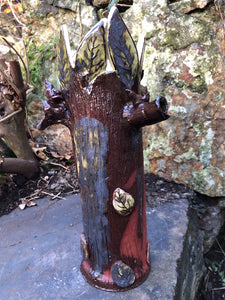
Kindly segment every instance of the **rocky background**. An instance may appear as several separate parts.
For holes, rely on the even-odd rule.
[[[171,117],[168,121],[144,130],[144,149],[146,172],[152,172],[170,180],[186,184],[196,191],[211,196],[225,196],[225,139],[224,135],[225,129],[225,83],[224,79],[225,65],[224,59],[225,49],[225,43],[224,2],[208,1],[162,1],[137,1],[126,13],[126,20],[133,35],[137,37],[140,32],[144,33],[146,38],[146,50],[144,67],[145,73],[143,84],[147,85],[153,100],[160,93],[166,97],[170,105],[170,110]]]
[[[225,61],[225,2],[221,0],[214,1],[206,0],[183,0],[173,1],[159,0],[155,1],[145,0],[119,1],[118,7],[121,11],[123,18],[136,43],[140,35],[144,35],[146,40],[143,85],[147,86],[152,100],[161,95],[165,96],[169,104],[170,119],[165,122],[149,127],[145,127],[143,131],[145,166],[146,173],[153,173],[168,180],[187,185],[195,191],[212,197],[225,196],[225,122]],[[69,133],[67,128],[57,125],[40,133],[35,127],[42,117],[42,101],[44,97],[44,79],[48,78],[55,86],[59,86],[56,67],[56,45],[59,34],[59,30],[62,24],[68,24],[71,41],[71,46],[74,52],[85,33],[105,14],[109,0],[96,0],[90,1],[78,0],[24,0],[22,4],[25,14],[23,36],[26,42],[31,74],[33,72],[33,84],[37,88],[29,95],[27,108],[29,115],[29,124],[36,142],[40,145],[47,145],[55,154],[69,157],[72,151]]]
[[[183,213],[188,216],[188,228],[183,241],[183,256],[180,261],[184,261],[185,269],[181,267],[180,288],[186,295],[195,294],[206,264],[207,274],[204,278],[203,287],[214,281],[215,277],[219,274],[223,293],[224,289],[224,268],[224,255],[220,245],[224,246],[224,230],[220,233],[225,218],[225,126],[224,122],[225,116],[225,4],[224,0],[211,1],[207,0],[139,0],[125,0],[118,3],[118,7],[136,43],[140,35],[144,35],[146,40],[143,85],[147,86],[152,100],[160,95],[165,96],[169,104],[170,119],[165,122],[144,128],[143,133],[147,196],[150,206],[174,200],[189,201],[190,207]],[[71,163],[72,147],[68,129],[60,125],[53,126],[41,132],[36,128],[43,115],[42,104],[45,98],[44,81],[46,77],[58,88],[56,57],[57,50],[56,46],[61,25],[68,24],[72,47],[74,54],[84,34],[107,12],[108,0],[64,0],[22,0],[23,12],[16,21],[12,15],[0,14],[0,34],[10,38],[10,42],[24,55],[23,36],[29,62],[31,88],[27,102],[28,122],[33,141],[32,147],[36,154],[44,160],[48,159],[47,154],[59,159],[64,158]],[[61,164],[49,162],[63,169],[59,172],[49,169],[44,177],[37,181],[38,189],[54,198],[59,196],[66,186],[72,187],[73,191],[78,191],[78,186],[74,185],[74,177]],[[9,60],[12,56],[12,52],[0,42],[0,56]],[[216,241],[219,247],[203,264],[203,257]],[[213,267],[220,250],[222,258],[216,273]],[[180,191],[174,182],[185,184],[200,195],[182,187]],[[30,198],[21,194],[28,203]],[[26,191],[30,190],[31,186],[27,185]],[[34,192],[31,199],[37,196]],[[164,179],[160,179],[154,175],[158,175]],[[55,182],[55,172],[58,176]],[[169,184],[165,179],[173,182]]]

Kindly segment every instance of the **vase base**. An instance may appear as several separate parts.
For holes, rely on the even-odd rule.
[[[83,260],[80,267],[80,270],[83,276],[88,283],[94,287],[95,287],[99,289],[111,292],[115,292],[126,291],[134,288],[142,284],[147,278],[150,272],[150,264],[143,274],[139,274],[138,278],[133,277],[129,274],[127,280],[116,280],[116,277],[112,270],[108,271],[106,271],[102,274],[96,274],[89,265],[89,263],[85,260]],[[119,272],[120,272],[121,275],[121,269]]]

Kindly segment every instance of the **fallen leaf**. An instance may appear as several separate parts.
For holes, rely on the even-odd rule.
[[[65,157],[63,157],[67,160],[70,160],[72,156],[73,155],[65,155]]]
[[[21,203],[22,202],[19,206],[20,209],[23,210],[27,207],[30,207],[38,205],[34,202],[30,200],[25,199],[21,199]]]
[[[21,4],[16,4],[14,7],[15,10],[19,13],[23,13],[23,9]]]
[[[71,159],[71,156],[73,156],[69,154],[61,155],[54,151],[50,151],[50,154],[53,155],[51,156],[60,160],[66,159],[67,160]]]
[[[60,155],[56,152],[52,151],[50,151],[50,155],[51,153],[52,157],[57,158],[59,158],[61,161],[64,157]]]
[[[36,206],[37,204],[34,202],[33,201],[29,201],[27,204],[28,207]]]
[[[2,12],[7,14],[11,12],[11,9],[9,8],[7,8]]]
[[[43,152],[48,148],[44,147],[32,147],[33,150],[36,156],[45,161],[49,160],[48,156]]]
[[[24,210],[26,206],[26,204],[20,204],[19,207],[21,210]]]

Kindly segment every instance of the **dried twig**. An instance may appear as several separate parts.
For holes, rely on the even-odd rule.
[[[18,110],[13,112],[5,117],[4,117],[0,119],[0,123],[1,123],[9,119],[15,115],[22,111],[22,109],[20,109]]]
[[[225,252],[222,247],[218,240],[217,239],[216,237],[216,241],[221,251],[225,258]]]
[[[21,201],[25,200],[29,201],[37,199],[41,198],[40,197],[40,195],[42,191],[39,189],[37,190],[33,193],[30,195],[26,197],[20,198]]]
[[[41,176],[37,183],[37,187],[40,188],[41,186],[41,181],[43,181],[48,185],[49,185],[49,181],[48,181],[44,178]]]
[[[19,97],[21,97],[21,93],[19,89],[17,87],[12,81],[9,76],[7,76],[0,68],[0,73],[1,73],[3,77],[14,90]]]
[[[78,12],[79,18],[80,32],[80,42],[81,42],[83,35],[83,25],[81,19],[82,21],[81,14],[81,0],[79,0],[78,3]]]
[[[67,167],[66,167],[61,164],[53,162],[44,162],[43,165],[48,165],[49,164],[53,165],[58,166],[65,169],[66,171],[67,169]]]
[[[24,67],[26,73],[26,78],[28,75],[29,78],[28,72],[29,74],[29,70],[28,70],[26,65],[21,55],[20,54],[15,48],[6,38],[1,36],[1,37],[5,42],[17,55],[20,59]],[[27,81],[27,77],[26,80],[26,84],[30,81]],[[26,47],[25,48],[26,50]]]
[[[74,186],[73,186],[69,183],[68,182],[68,186],[74,190],[76,190]]]
[[[133,5],[127,4],[119,4],[118,2],[117,6],[122,7],[127,7],[129,8]]]
[[[18,23],[22,26],[24,27],[26,25],[22,23],[18,18],[15,13],[12,5],[12,1],[8,0],[8,4],[13,15],[13,16]]]
[[[210,276],[209,277],[210,274],[210,270],[209,270],[206,276],[207,276],[206,278],[205,289],[205,293],[208,289],[209,278]]]
[[[27,50],[24,40],[24,39],[22,40],[23,42],[25,56],[26,66],[25,70],[26,72],[26,85],[29,85],[30,83],[30,79],[29,64]],[[27,94],[31,89],[31,92],[34,88],[35,87],[31,87],[28,91],[27,89]],[[25,66],[25,61],[24,64]]]
[[[54,195],[54,194],[42,191],[42,193],[46,195],[51,197],[51,200],[53,200],[57,198],[64,200],[65,200],[65,198],[58,195],[62,194],[61,193],[60,191],[58,194]]]
[[[50,183],[44,178],[42,176],[39,181],[42,180],[46,182],[48,184]]]
[[[221,287],[219,288],[213,288],[210,290],[214,291],[221,290],[225,290],[225,287]]]

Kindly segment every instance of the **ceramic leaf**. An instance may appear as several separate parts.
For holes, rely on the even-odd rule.
[[[139,70],[139,65],[138,56],[135,44],[126,26],[121,17],[117,8],[113,7],[110,11],[108,19],[108,44],[110,59],[114,67],[117,72],[117,74],[121,81],[125,84],[128,89],[131,89],[133,85]]]
[[[58,76],[61,86],[61,88],[65,89],[69,89],[70,87],[71,82],[72,78],[72,70],[70,62],[70,54],[71,52],[69,42],[68,34],[66,25],[63,25],[60,32],[60,36],[58,46],[58,51],[57,55],[58,61]]]
[[[87,84],[106,70],[106,61],[107,63],[106,54],[105,28],[106,19],[103,19],[94,26],[92,30],[87,33],[79,47],[77,51],[76,59],[75,64],[75,69],[76,73],[77,73],[83,77],[83,79]]]

